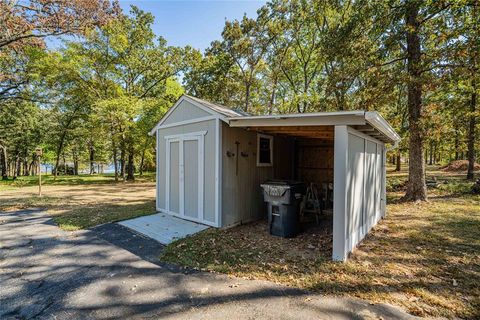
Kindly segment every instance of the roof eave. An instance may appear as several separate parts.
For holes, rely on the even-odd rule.
[[[248,116],[227,118],[226,120],[231,127],[250,127],[273,126],[291,126],[314,125],[320,126],[327,125],[362,125],[366,124],[363,110],[360,112],[320,113],[290,114],[288,115],[260,116]]]
[[[224,120],[232,127],[257,127],[280,126],[316,126],[339,125],[355,126],[360,125],[370,125],[383,135],[387,141],[393,144],[397,144],[401,139],[400,137],[391,126],[378,112],[374,111],[367,112],[363,111],[342,111],[340,112],[318,113],[292,114],[282,115],[254,116],[247,116],[227,118]]]
[[[379,131],[387,137],[391,142],[395,144],[399,142],[401,138],[395,131],[391,126],[378,112],[374,111],[368,111],[370,112],[365,112],[365,119],[368,123]]]

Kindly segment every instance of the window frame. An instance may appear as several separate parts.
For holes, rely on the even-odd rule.
[[[273,137],[274,136],[257,133],[257,145],[256,149],[257,153],[256,160],[257,167],[272,167],[273,165]],[[268,163],[261,163],[260,160],[260,139],[262,138],[267,139],[269,140],[270,150],[270,162]]]

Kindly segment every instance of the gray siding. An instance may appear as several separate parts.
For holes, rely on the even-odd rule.
[[[222,225],[227,226],[256,220],[260,218],[265,214],[263,198],[261,191],[260,184],[266,180],[274,177],[274,167],[256,167],[256,155],[257,133],[248,131],[240,128],[231,128],[222,122],[222,146],[221,150],[222,166]],[[236,155],[228,158],[227,151]],[[276,137],[274,137],[274,154],[276,149]],[[237,152],[238,154],[238,173],[237,170]],[[273,162],[275,167],[276,161],[275,156]],[[238,144],[238,153],[236,141]]]
[[[185,141],[184,144],[185,154],[184,152],[185,170],[185,182],[184,186],[185,198],[185,215],[191,217],[197,217],[198,213],[198,192],[199,188],[198,173],[198,154],[199,142],[195,140],[190,141]]]
[[[177,107],[168,117],[164,120],[163,125],[172,124],[183,121],[188,120],[196,119],[204,117],[211,116],[211,114],[201,109],[187,101],[183,100]]]
[[[346,233],[347,251],[350,252],[366,235],[384,214],[383,210],[382,199],[385,175],[384,174],[384,160],[383,156],[384,144],[365,137],[351,129],[348,135],[348,158],[346,178]]]
[[[182,125],[177,127],[163,128],[158,129],[157,146],[158,161],[157,200],[158,209],[165,209],[166,179],[166,150],[166,143],[165,136],[203,131],[207,131],[205,138],[205,144],[204,161],[205,165],[204,178],[204,216],[207,221],[213,223],[215,222],[215,130],[215,119],[202,122]],[[198,203],[196,197],[192,197],[191,185],[186,180],[185,183],[185,193],[186,191],[185,207],[187,216],[192,214],[191,210]],[[179,196],[171,194],[178,192],[176,189],[171,192],[170,198]],[[192,161],[191,157],[187,154],[184,154],[188,161]],[[192,173],[186,172],[186,179],[189,179],[187,175],[197,174],[197,172]],[[185,144],[192,144],[190,142]],[[192,165],[190,168],[194,168]]]
[[[170,161],[170,172],[166,172],[166,174],[170,175],[170,186],[168,186],[170,189],[169,195],[170,211],[177,212],[178,214],[180,207],[180,201],[179,203],[180,194],[178,193],[179,187],[179,182],[177,178],[179,175],[179,142],[175,142],[171,144]],[[165,179],[162,180],[165,181]],[[165,191],[164,194],[165,196]]]

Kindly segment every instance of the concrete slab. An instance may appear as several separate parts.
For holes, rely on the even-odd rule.
[[[210,227],[204,225],[182,219],[163,213],[155,214],[118,222],[121,225],[127,227],[148,237],[152,238],[165,245],[167,245],[176,240],[209,228]]]

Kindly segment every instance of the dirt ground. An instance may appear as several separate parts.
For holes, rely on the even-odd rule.
[[[116,184],[90,185],[50,185],[42,187],[42,197],[62,199],[67,199],[72,205],[91,204],[110,202],[114,202],[118,204],[129,204],[133,202],[146,201],[155,199],[155,183],[120,183]],[[4,207],[3,201],[11,203],[16,200],[28,200],[28,198],[38,198],[38,186],[30,186],[17,189],[4,190],[0,194],[0,199]]]
[[[51,216],[42,211],[26,210],[6,213],[0,217],[0,319],[202,319],[406,319],[415,319],[399,309],[385,304],[373,304],[354,298],[327,297],[263,281],[251,281],[203,272],[192,272],[146,261],[137,255],[99,238],[96,231],[84,230],[66,233],[50,223]],[[137,241],[137,245],[146,245],[141,241]]]
[[[143,183],[96,184],[86,185],[47,185],[42,188],[42,197],[38,197],[38,187],[30,186],[0,191],[0,211],[8,211],[35,207],[46,208],[50,214],[55,216],[55,220],[63,229],[74,230],[89,227],[97,224],[125,219],[155,212],[155,184],[151,182]]]

